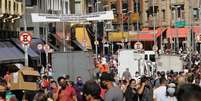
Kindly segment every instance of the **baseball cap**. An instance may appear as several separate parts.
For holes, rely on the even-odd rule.
[[[104,74],[103,72],[100,78],[101,81],[115,81],[112,75],[112,74],[104,72]]]

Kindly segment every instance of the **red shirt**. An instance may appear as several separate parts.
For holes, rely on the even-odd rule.
[[[106,89],[101,88],[101,92],[100,95],[103,99],[106,92]]]
[[[58,101],[73,101],[73,95],[74,97],[76,93],[74,88],[72,87],[66,87],[66,89],[61,91],[58,96]]]
[[[49,85],[49,81],[47,80],[43,80],[41,84],[41,85],[43,88],[47,88]]]

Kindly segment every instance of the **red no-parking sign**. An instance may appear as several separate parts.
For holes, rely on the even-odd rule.
[[[26,45],[30,44],[32,40],[32,36],[30,32],[21,32],[19,38],[19,39],[21,43],[22,44]]]

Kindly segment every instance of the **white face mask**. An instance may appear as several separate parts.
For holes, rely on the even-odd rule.
[[[174,95],[175,91],[175,88],[168,88],[167,91],[169,94],[170,95]]]

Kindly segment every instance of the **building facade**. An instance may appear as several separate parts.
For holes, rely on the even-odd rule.
[[[195,38],[197,33],[199,33],[199,21],[200,23],[199,16],[200,0],[142,0],[142,16],[142,28],[146,28],[153,29],[153,27],[166,29],[164,37],[160,37],[160,43],[168,43],[168,41],[171,45],[171,49],[175,48],[174,49],[174,50],[178,49],[180,47],[191,47],[195,49],[196,47],[196,42]]]
[[[22,17],[23,13],[22,7],[23,9],[22,1],[18,0],[0,0],[0,40],[4,40],[6,39],[13,38],[17,37],[17,35],[19,31],[19,19]]]
[[[142,26],[145,27],[153,27],[154,18],[153,15],[153,10],[155,10],[154,13],[156,20],[156,27],[161,27],[159,26],[168,27],[174,26],[175,23],[173,22],[178,21],[183,21],[188,25],[192,22],[193,25],[198,25],[199,23],[199,0],[141,0],[143,1],[142,18]],[[154,5],[154,9],[153,7]]]

